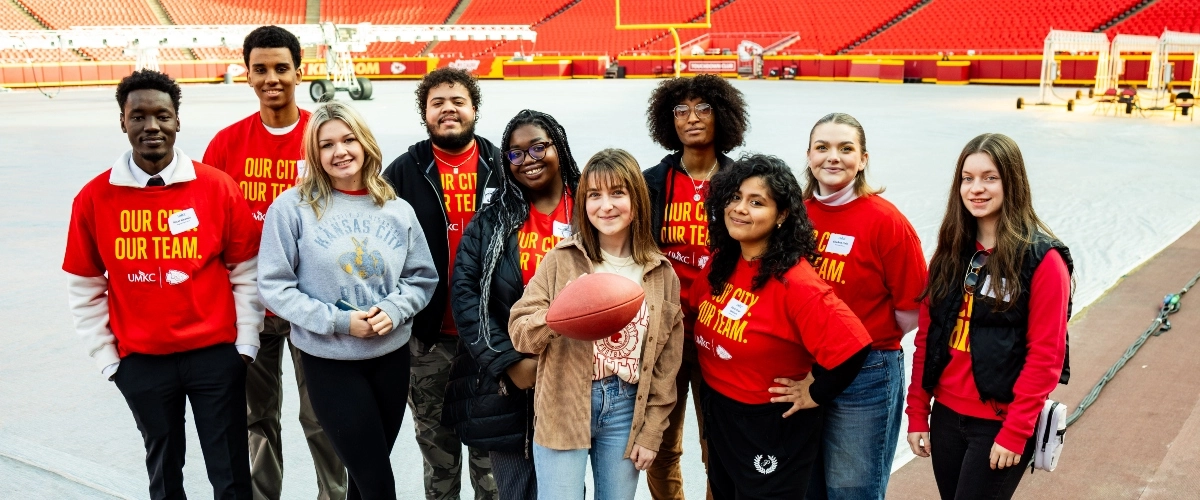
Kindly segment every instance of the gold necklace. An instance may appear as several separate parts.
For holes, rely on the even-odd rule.
[[[719,163],[715,161],[713,166],[709,170],[707,176],[698,184],[695,183],[692,175],[684,163],[681,158],[680,162],[681,166],[685,171],[687,173],[689,182],[693,185],[695,193],[694,192],[693,200],[697,202],[701,201],[700,189],[708,182],[712,175],[718,167]]]
[[[477,148],[477,142],[473,142],[472,147],[468,152],[467,157],[463,161],[456,165],[451,165],[449,162],[438,156],[436,148],[434,152],[435,159],[441,163],[451,167],[454,174],[459,174],[459,167],[460,167],[467,162],[474,156],[474,152]]]

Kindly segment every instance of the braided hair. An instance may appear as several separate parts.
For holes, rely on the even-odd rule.
[[[564,195],[574,197],[580,178],[580,170],[571,152],[565,130],[551,115],[533,110],[526,109],[519,112],[507,125],[504,131],[500,148],[505,161],[504,175],[499,187],[480,215],[495,217],[497,224],[490,240],[486,241],[481,265],[480,302],[478,310],[480,323],[485,328],[480,338],[485,340],[487,346],[494,350],[490,342],[490,335],[486,329],[488,305],[494,272],[500,260],[509,236],[524,225],[530,214],[530,203],[524,189],[516,180],[509,166],[506,153],[511,147],[512,133],[524,125],[533,125],[544,130],[553,144],[559,160],[559,173],[564,186]]]

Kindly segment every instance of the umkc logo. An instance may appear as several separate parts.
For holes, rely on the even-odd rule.
[[[146,273],[142,271],[138,271],[137,273],[132,273],[127,275],[130,282],[137,283],[157,283],[157,273]]]
[[[133,283],[159,283],[158,277],[158,273],[148,273],[139,270],[135,273],[131,273],[127,274],[128,280]],[[167,272],[165,276],[165,281],[171,285],[177,285],[186,281],[191,277],[188,274],[182,271],[172,269]]]

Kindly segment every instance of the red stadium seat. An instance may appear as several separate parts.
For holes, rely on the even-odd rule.
[[[160,0],[173,22],[179,24],[304,24],[306,0],[222,0],[218,2],[210,0]]]
[[[1048,30],[1092,31],[1126,12],[1140,0],[1013,0],[1001,2],[979,2],[975,0],[935,0],[915,9],[920,0],[869,0],[848,6],[843,0],[810,0],[803,3],[779,0],[712,0],[714,10],[711,29],[679,29],[681,42],[707,34],[712,35],[700,46],[711,51],[733,50],[742,39],[769,46],[785,33],[797,33],[800,38],[781,52],[835,54],[866,37],[873,36],[851,53],[996,53],[1039,53]],[[615,30],[615,0],[471,0],[455,24],[510,24],[534,26],[538,41],[442,41],[432,46],[422,43],[372,43],[360,57],[417,56],[429,46],[431,55],[445,58],[511,54],[517,52],[550,55],[665,53],[675,46],[665,29]],[[145,0],[23,0],[0,3],[0,29],[58,29],[90,25],[156,25],[161,23]],[[178,24],[304,24],[307,0],[159,0],[171,22]],[[393,0],[321,0],[319,21],[346,24],[443,24],[461,0],[398,1]],[[1195,6],[1197,0],[1160,0],[1107,30],[1108,34],[1121,33],[1157,35],[1164,30],[1200,32],[1200,13]],[[624,24],[688,23],[703,15],[704,0],[623,0],[621,15]],[[77,60],[82,56],[99,60],[130,60],[120,49],[83,49],[76,51],[0,51],[0,61]],[[203,48],[190,51],[162,49],[159,59],[241,59],[240,49]],[[19,10],[23,4],[38,22]],[[894,19],[911,11],[909,16],[889,26]]]
[[[462,25],[488,24],[507,25],[533,25],[556,13],[561,8],[565,7],[566,0],[473,0],[455,24]],[[437,43],[433,48],[431,54],[441,57],[475,57],[487,53],[504,54],[495,50],[504,43],[499,41],[450,41]],[[514,51],[523,51],[521,47],[532,48],[532,42],[513,43]]]
[[[352,24],[367,22],[374,24],[443,24],[457,4],[459,0],[426,0],[419,2],[397,2],[392,0],[321,0],[320,22]]]
[[[159,25],[159,21],[145,0],[93,0],[65,3],[60,0],[22,0],[23,4],[37,17],[51,29],[65,29],[76,26],[119,25]]]
[[[1164,30],[1193,33],[1200,33],[1200,11],[1195,0],[1160,0],[1105,31],[1111,35],[1119,34],[1128,34],[1158,36],[1162,34]]]
[[[804,2],[786,2],[775,0],[738,0],[714,14],[714,26],[711,32],[799,32],[799,41],[787,47],[786,53],[816,53],[833,54],[886,23],[915,4],[918,0],[878,0],[849,4],[840,0],[815,0]]]
[[[935,0],[917,11],[912,15],[856,48],[852,53],[907,53],[954,52],[962,54],[971,49],[979,53],[1040,53],[1050,28],[1071,31],[1092,31],[1136,4],[1139,0],[1090,0],[1086,2],[1075,0],[1012,0],[1001,2],[980,2],[976,0]]]

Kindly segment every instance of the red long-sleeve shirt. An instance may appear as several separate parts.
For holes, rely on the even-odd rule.
[[[928,432],[931,397],[959,414],[978,418],[1003,421],[1003,425],[994,442],[1012,452],[1021,452],[1034,430],[1037,418],[1048,396],[1057,385],[1062,369],[1066,343],[1066,312],[1070,295],[1070,276],[1063,258],[1056,250],[1050,250],[1035,271],[1031,282],[1028,325],[1026,336],[1028,351],[1025,364],[1013,388],[1014,398],[1012,403],[981,401],[972,372],[969,332],[970,312],[974,302],[968,295],[959,314],[964,319],[962,329],[950,335],[950,360],[931,396],[922,386],[928,329],[931,319],[927,303],[922,303],[915,345],[912,382],[909,388],[906,412],[909,418],[909,432]]]

